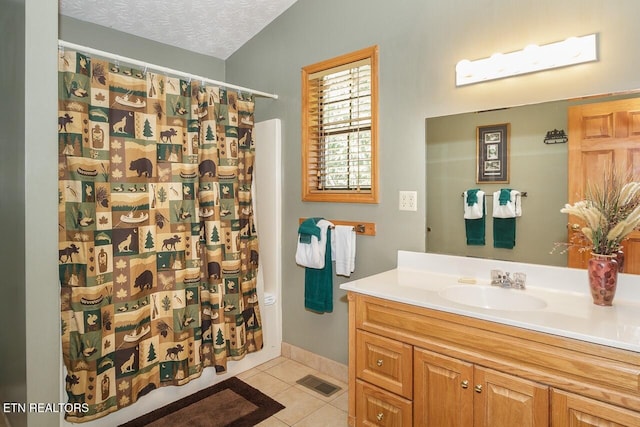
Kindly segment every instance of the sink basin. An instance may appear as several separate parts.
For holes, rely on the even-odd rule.
[[[547,303],[542,299],[526,294],[523,290],[506,289],[495,287],[463,285],[446,287],[438,293],[440,296],[455,303],[487,309],[497,310],[516,311],[538,310],[546,307]]]

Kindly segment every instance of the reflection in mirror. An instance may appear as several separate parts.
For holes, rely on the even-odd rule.
[[[567,163],[568,143],[547,144],[543,141],[549,131],[560,130],[568,132],[567,107],[584,103],[601,102],[627,97],[637,97],[638,93],[627,93],[621,95],[559,101],[494,110],[431,118],[426,119],[427,234],[426,247],[428,252],[488,258],[558,266],[567,266],[567,256],[559,251],[551,252],[556,242],[565,242],[567,238],[567,217],[559,211],[568,200],[567,177]],[[478,126],[487,126],[509,122],[510,132],[508,152],[509,168],[509,183],[477,183],[477,153],[476,132]],[[492,208],[494,192],[506,188],[528,193],[527,197],[521,199],[522,215],[516,219],[515,234],[515,245],[512,249],[494,248]],[[479,188],[486,193],[485,246],[467,245],[463,209],[463,191]]]

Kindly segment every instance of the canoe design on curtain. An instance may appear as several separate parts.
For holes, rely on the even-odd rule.
[[[84,410],[66,413],[67,421],[78,422],[92,420],[129,405],[148,392],[166,385],[181,385],[200,375],[205,366],[214,366],[217,372],[226,371],[227,362],[262,348],[262,329],[256,289],[258,246],[253,221],[251,194],[254,149],[252,136],[254,103],[251,95],[132,68],[66,50],[59,54],[59,265],[63,356],[67,371],[65,386],[70,403]]]

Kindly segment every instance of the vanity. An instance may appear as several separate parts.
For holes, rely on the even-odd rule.
[[[489,427],[534,426],[640,426],[640,276],[620,275],[614,307],[598,307],[591,302],[584,270],[436,254],[399,251],[397,269],[342,284],[341,288],[348,291],[349,311],[349,425],[410,426],[485,426]],[[526,273],[526,290],[506,289],[490,285],[491,269]]]

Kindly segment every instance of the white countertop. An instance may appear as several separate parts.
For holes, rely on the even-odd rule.
[[[586,271],[574,269],[443,255],[398,251],[398,268],[375,275],[341,284],[341,289],[399,302],[547,333],[633,351],[640,353],[640,275],[619,274],[618,289],[612,307],[603,307],[594,305],[588,289]],[[489,309],[457,303],[442,297],[439,292],[450,286],[489,286],[490,269],[497,269],[512,272],[523,272],[527,274],[527,290],[499,289],[505,292],[521,292],[544,300],[547,306],[540,309],[515,311]],[[477,279],[477,284],[465,284],[458,282],[461,277]]]

